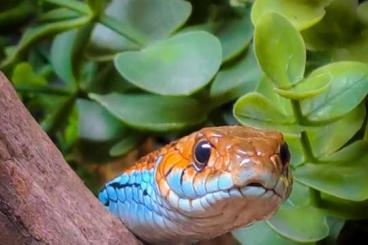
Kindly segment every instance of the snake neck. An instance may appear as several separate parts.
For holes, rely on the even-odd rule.
[[[195,241],[184,239],[181,241],[177,237],[181,237],[183,228],[179,228],[179,224],[184,224],[187,218],[179,213],[169,205],[166,199],[159,194],[155,178],[155,170],[160,161],[162,152],[158,151],[150,154],[145,157],[138,162],[131,168],[119,176],[115,178],[106,184],[99,194],[99,198],[108,210],[116,216],[125,224],[127,228],[144,241],[149,241],[153,244],[167,244],[174,240],[183,244],[190,244]]]

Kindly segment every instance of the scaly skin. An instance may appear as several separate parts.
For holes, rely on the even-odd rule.
[[[211,239],[235,229],[270,217],[288,196],[291,190],[292,181],[287,158],[288,151],[282,135],[276,132],[269,132],[243,126],[224,126],[222,127],[204,128],[145,156],[121,175],[107,183],[99,195],[101,202],[115,215],[119,217],[131,231],[143,240],[153,244],[167,244],[190,243],[200,240]],[[199,169],[195,166],[194,149],[199,141],[207,140],[211,146],[211,155],[205,168]]]

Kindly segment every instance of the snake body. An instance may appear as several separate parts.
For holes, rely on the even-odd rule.
[[[225,126],[219,127],[204,128],[167,145],[162,148],[147,155],[123,173],[106,184],[99,195],[99,200],[135,234],[143,240],[153,244],[165,244],[190,243],[200,240],[211,239],[235,229],[270,217],[288,196],[291,189],[292,179],[289,169],[289,151],[281,133],[265,131],[243,126]]]

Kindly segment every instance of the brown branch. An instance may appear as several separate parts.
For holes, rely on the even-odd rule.
[[[120,221],[109,214],[82,182],[65,161],[59,151],[21,103],[11,85],[4,75],[0,71],[0,244],[113,244],[140,244],[135,238],[123,225]]]

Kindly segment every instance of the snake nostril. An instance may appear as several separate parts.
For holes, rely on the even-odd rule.
[[[284,166],[286,166],[290,161],[290,154],[287,143],[283,143],[283,144],[280,148],[280,158],[283,165]]]

